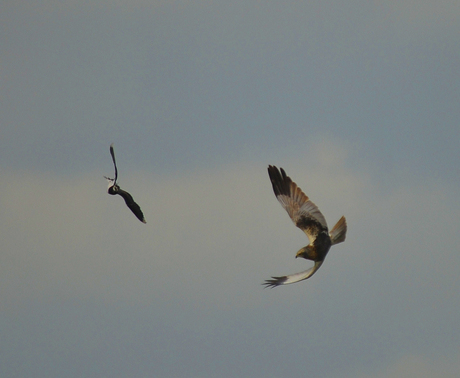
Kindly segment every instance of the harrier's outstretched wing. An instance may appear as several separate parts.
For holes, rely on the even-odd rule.
[[[319,269],[322,264],[324,260],[315,262],[314,266],[309,269],[305,271],[285,276],[278,277],[274,277],[270,280],[266,280],[263,286],[272,288],[281,285],[285,285],[290,284],[304,280],[310,277]]]
[[[327,224],[325,218],[314,203],[302,191],[291,179],[281,167],[280,171],[276,166],[269,166],[268,171],[275,195],[279,202],[287,212],[295,225],[305,232],[309,239],[310,243],[314,243],[317,236],[320,232],[327,231]]]

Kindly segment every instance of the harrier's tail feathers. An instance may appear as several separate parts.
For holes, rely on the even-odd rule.
[[[344,241],[345,241],[347,229],[347,225],[346,220],[344,216],[343,215],[340,219],[332,229],[330,232],[331,241],[332,245],[340,243]]]

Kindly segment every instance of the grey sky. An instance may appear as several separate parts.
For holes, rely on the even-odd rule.
[[[0,376],[11,377],[305,377],[457,377],[460,372],[458,254],[460,109],[459,1],[388,1],[382,4],[363,1],[234,1],[46,1],[4,1],[0,6],[0,169],[2,180],[0,270]],[[304,234],[295,228],[273,194],[266,170],[268,164],[280,165],[316,203],[331,226],[344,214],[350,226],[346,242],[332,248],[322,268],[309,281],[265,291],[260,283],[270,277],[304,270],[310,263],[294,259],[296,251],[308,242]],[[120,199],[107,195],[104,175],[114,175],[108,147],[114,141],[121,186],[132,194],[144,212],[148,224],[141,224]]]

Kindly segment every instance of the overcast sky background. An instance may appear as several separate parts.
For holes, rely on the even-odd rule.
[[[456,0],[322,1],[46,0],[0,2],[0,377],[297,377],[394,378],[451,378],[460,376],[460,232],[460,3]],[[323,212],[331,228],[343,214],[348,220],[347,241],[332,248],[323,267],[310,280],[269,290],[260,285],[265,279],[306,269],[312,263],[293,258],[308,239],[292,223],[273,194],[266,169],[269,163],[282,167]],[[143,210],[147,224],[138,221],[119,197],[108,196],[104,175],[114,177],[108,145],[115,143],[120,186],[132,194]]]

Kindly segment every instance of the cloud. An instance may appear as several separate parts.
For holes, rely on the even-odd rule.
[[[4,171],[0,211],[3,250],[0,268],[1,306],[5,314],[25,316],[21,309],[30,308],[31,303],[79,303],[79,309],[94,303],[102,307],[97,312],[115,311],[113,324],[120,324],[125,310],[142,319],[153,310],[155,314],[150,334],[159,336],[149,347],[156,351],[157,342],[168,340],[169,349],[188,361],[212,357],[219,351],[229,349],[229,357],[214,367],[230,366],[243,352],[253,354],[255,361],[246,361],[244,371],[260,371],[257,348],[262,341],[268,354],[276,353],[279,368],[300,372],[304,367],[288,358],[303,341],[303,332],[309,332],[307,350],[317,362],[310,365],[313,376],[324,368],[319,354],[337,356],[330,369],[347,366],[354,371],[359,367],[375,369],[408,354],[421,355],[437,345],[441,352],[450,346],[443,337],[456,321],[458,295],[456,290],[458,258],[455,247],[459,242],[456,230],[456,219],[459,209],[451,188],[441,182],[406,182],[381,180],[373,183],[368,171],[350,168],[349,145],[338,140],[319,138],[304,155],[263,164],[243,161],[211,169],[195,169],[184,173],[154,174],[144,171],[123,173],[121,185],[132,194],[143,210],[147,220],[146,226],[138,221],[120,198],[107,195],[105,181],[99,172],[87,172],[73,177],[27,171]],[[334,247],[320,271],[309,281],[273,290],[264,290],[261,283],[272,275],[291,273],[304,269],[310,263],[294,259],[295,252],[308,241],[294,225],[273,195],[266,169],[268,163],[281,166],[313,200],[332,225],[342,214],[347,217],[349,228],[346,242]],[[321,328],[305,324],[304,317],[321,320]],[[200,344],[202,351],[186,352],[188,343]],[[66,312],[55,304],[57,313]],[[79,310],[72,318],[85,315]],[[283,345],[283,354],[279,355],[279,345]],[[88,341],[81,339],[81,349]],[[123,326],[120,332],[131,333]],[[110,326],[104,332],[112,334]]]
[[[386,374],[403,371],[404,365],[416,372],[422,358],[435,365],[458,348],[458,213],[458,188],[456,72],[456,5],[451,2],[411,2],[370,3],[361,1],[265,2],[134,2],[15,1],[2,6],[2,72],[5,104],[2,119],[0,222],[2,241],[0,260],[1,327],[5,332],[0,364],[4,376],[63,376],[70,371],[81,376],[215,376],[226,372],[232,376],[338,376],[351,372]],[[319,207],[331,226],[344,214],[349,226],[346,243],[334,246],[321,270],[309,281],[265,291],[260,283],[272,275],[292,273],[312,265],[293,256],[308,240],[296,229],[273,195],[266,170],[268,164],[282,166]],[[103,174],[112,175],[108,146],[112,140],[119,148],[121,186],[133,194],[145,213],[147,224],[139,223],[120,198],[107,195]],[[309,358],[300,360],[299,349]]]
[[[289,238],[296,235],[299,243],[306,243],[305,236],[293,226],[273,195],[265,165],[251,163],[220,167],[216,170],[198,170],[180,175],[152,175],[147,172],[123,174],[121,185],[132,194],[143,210],[147,220],[147,226],[139,223],[120,198],[107,195],[105,180],[97,173],[85,174],[72,178],[28,171],[4,173],[6,184],[2,202],[3,223],[6,236],[4,241],[7,264],[3,264],[5,289],[9,298],[59,292],[63,295],[89,295],[115,297],[151,297],[153,288],[171,285],[180,291],[197,286],[202,291],[215,293],[242,290],[246,284],[259,288],[259,284],[272,273],[264,263],[274,256],[290,257],[297,249],[297,244],[286,248]],[[301,163],[285,168],[301,183],[315,183],[309,187],[319,194],[324,187],[326,194],[317,196],[320,202],[327,197],[336,198],[332,183],[336,182],[348,198],[353,197],[353,189],[359,181],[351,178],[339,168],[331,169],[332,174],[328,176],[315,168],[306,175]],[[343,198],[330,203],[343,205],[338,212],[331,205],[323,209],[338,219],[347,207]],[[325,164],[335,164],[328,159]]]
[[[445,26],[450,25],[458,19],[460,15],[460,5],[454,0],[443,0],[439,2],[431,0],[424,0],[420,1],[414,0],[404,0],[402,1],[391,1],[386,3],[386,4],[400,21],[405,23],[416,24],[423,28],[434,24],[438,24],[438,26]]]
[[[446,378],[452,378],[457,377],[460,373],[460,365],[459,361],[460,353],[454,353],[448,357],[440,357],[436,358],[432,356],[412,355],[407,355],[401,358],[393,364],[378,372],[371,374],[362,374],[354,375],[360,378],[403,378],[429,378],[433,377]]]
[[[11,299],[19,292],[40,295],[56,291],[68,295],[92,295],[113,298],[150,298],[157,291],[170,291],[169,286],[182,295],[212,296],[242,290],[247,286],[258,288],[261,281],[273,274],[293,273],[288,270],[304,268],[302,262],[292,259],[293,253],[307,242],[304,235],[295,228],[273,195],[264,165],[239,163],[210,170],[198,170],[176,175],[153,175],[147,172],[124,174],[121,185],[131,192],[143,210],[147,220],[147,226],[139,223],[120,198],[106,195],[106,182],[97,174],[86,174],[73,178],[28,172],[3,174],[7,183],[2,199],[3,222],[6,235],[4,243],[9,264],[3,264],[4,275],[13,281],[4,285]],[[325,141],[297,161],[279,163],[320,208],[331,226],[344,214],[350,223],[347,243],[333,249],[330,256],[345,266],[329,264],[333,274],[344,278],[349,269],[390,269],[381,279],[395,278],[411,268],[412,285],[432,285],[439,280],[450,282],[456,276],[451,264],[456,255],[447,247],[442,247],[444,259],[432,258],[432,251],[439,248],[439,240],[433,237],[442,224],[443,232],[455,238],[455,208],[450,205],[448,189],[435,183],[394,188],[384,191],[371,183],[370,178],[347,167],[346,149],[335,142]],[[445,271],[442,276],[430,273]]]

